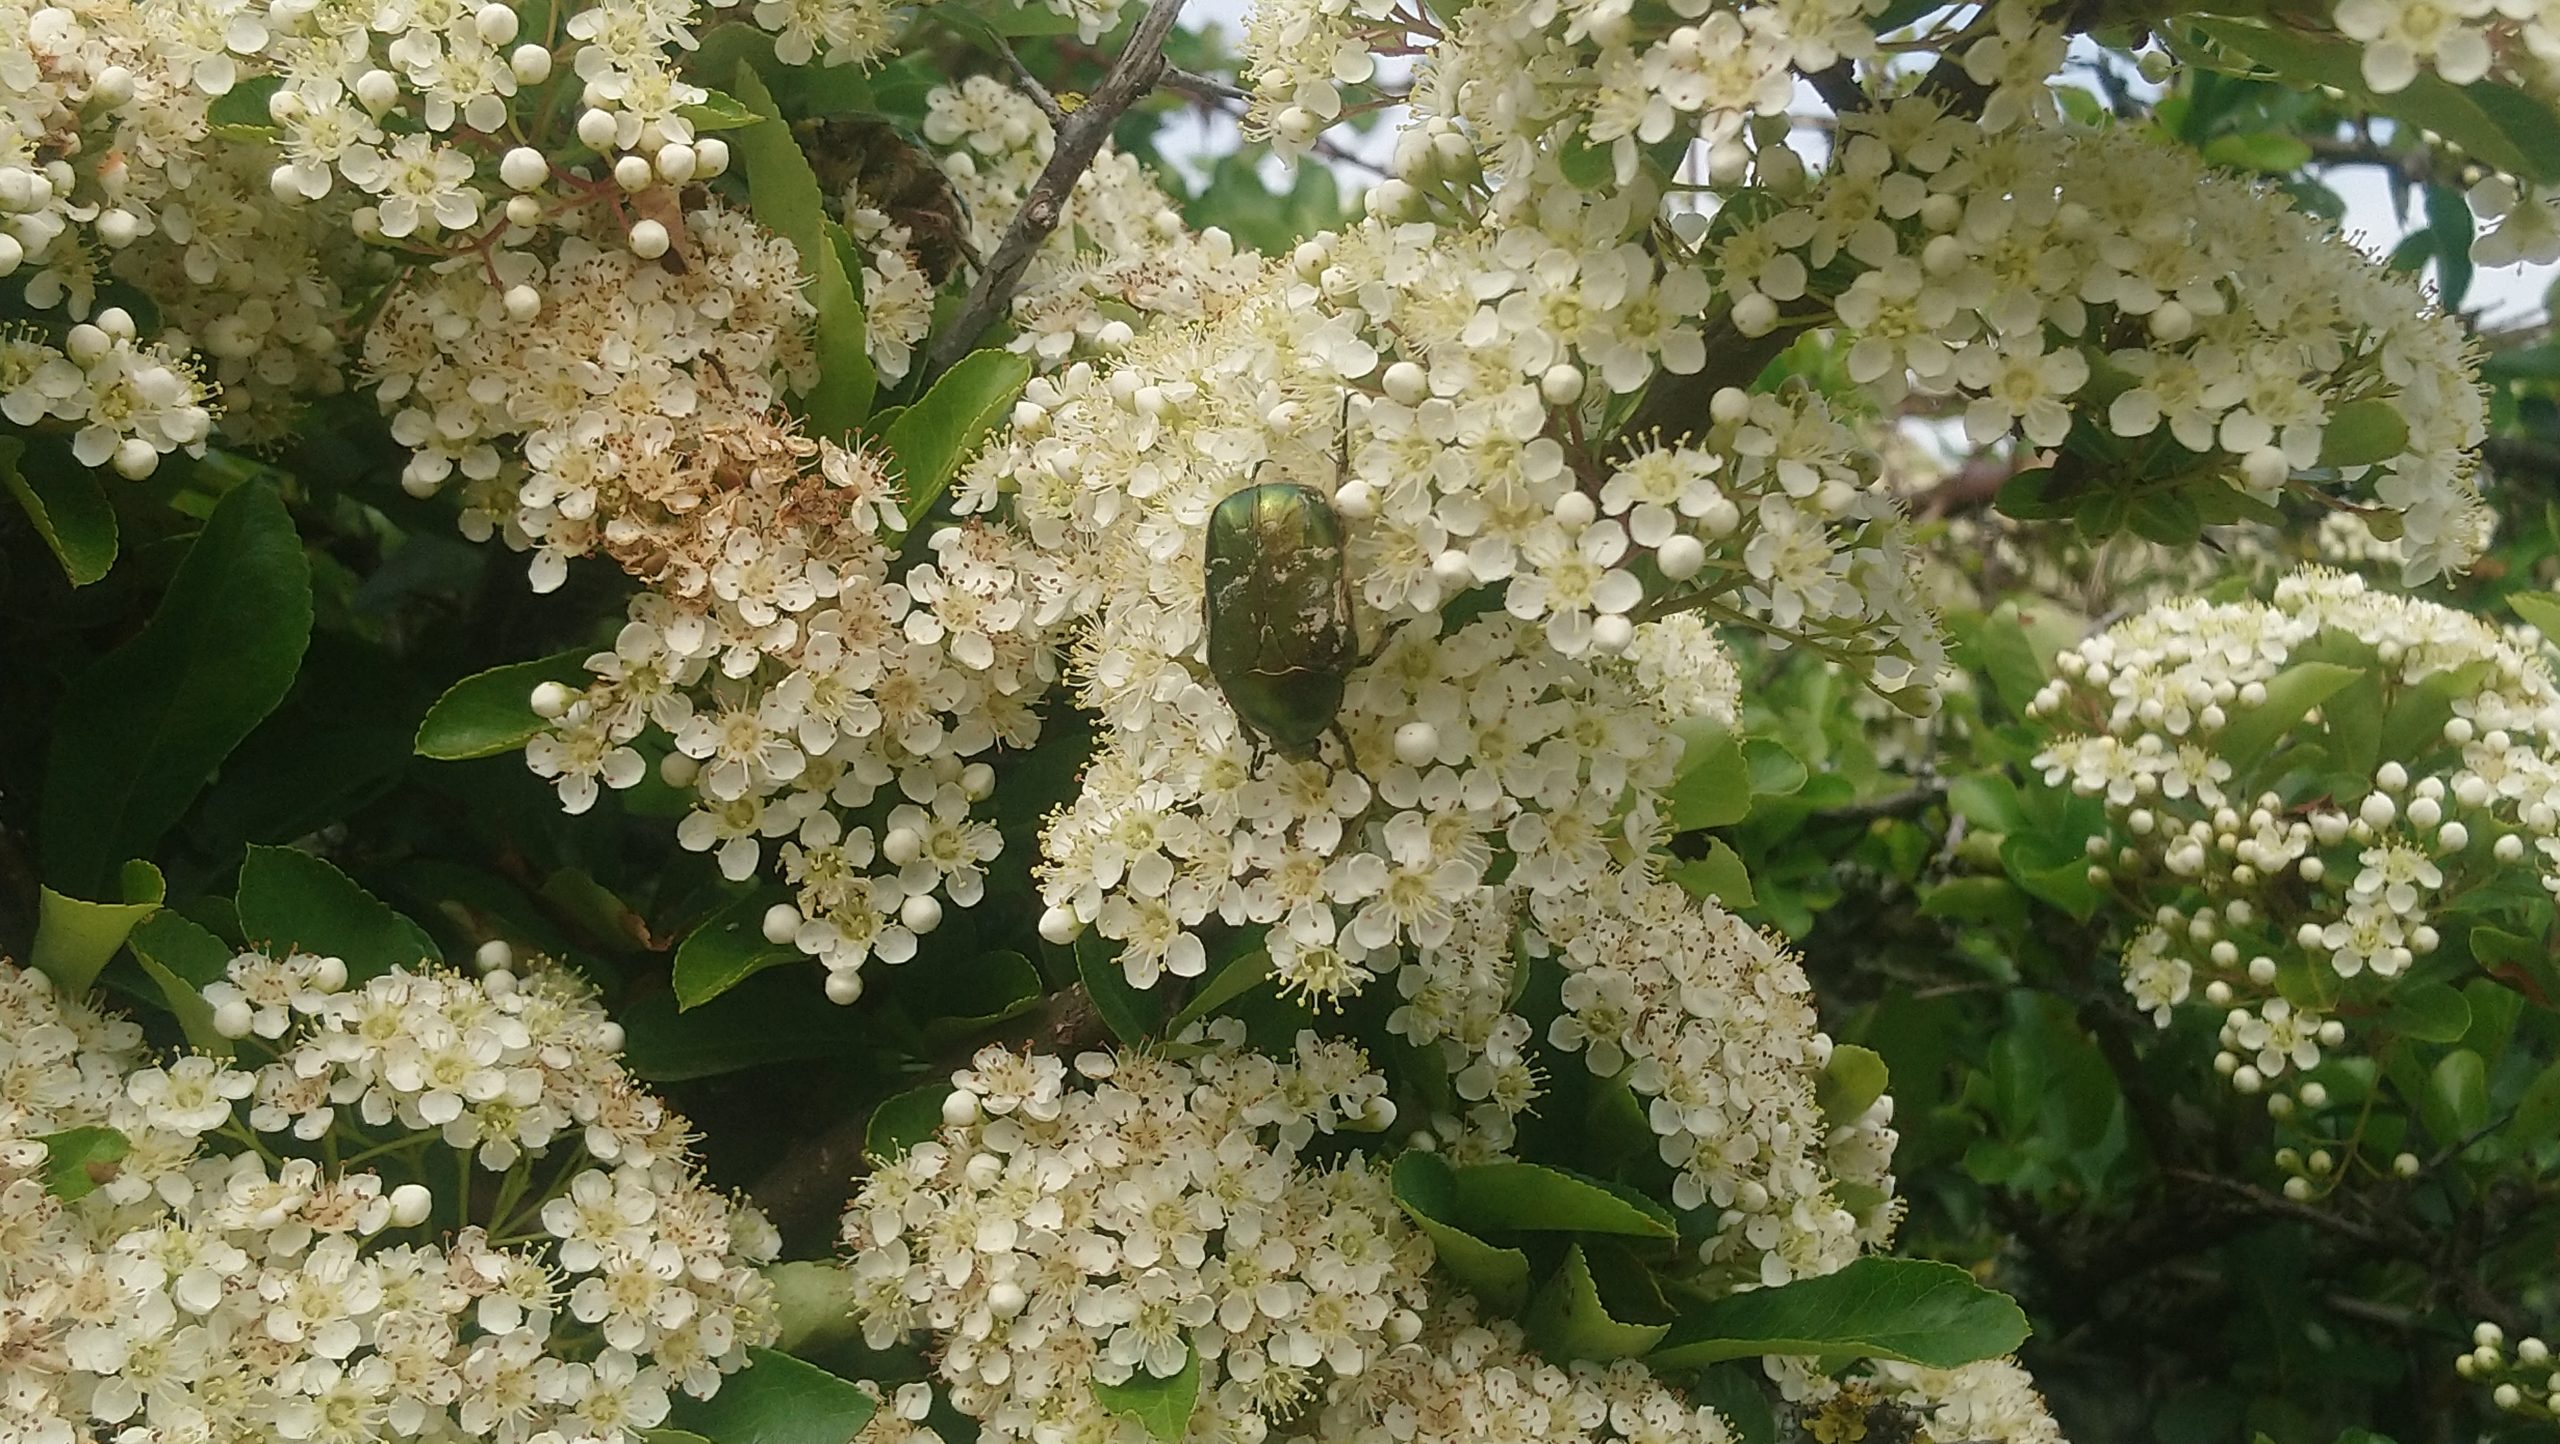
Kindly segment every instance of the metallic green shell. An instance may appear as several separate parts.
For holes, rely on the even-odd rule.
[[[1221,500],[1209,519],[1205,552],[1207,654],[1210,669],[1243,724],[1286,752],[1306,752],[1323,735],[1343,703],[1346,677],[1358,660],[1342,522],[1321,492],[1293,483],[1249,485]]]

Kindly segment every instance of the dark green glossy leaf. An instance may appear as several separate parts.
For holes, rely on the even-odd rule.
[[[695,927],[679,944],[673,966],[672,985],[680,1007],[688,1010],[708,1002],[764,969],[804,960],[805,955],[788,943],[776,944],[765,939],[762,921],[771,907],[786,900],[779,889],[761,889],[734,899]]]
[[[2011,1353],[2028,1334],[2026,1317],[2009,1297],[1983,1287],[1961,1268],[1931,1261],[1869,1256],[1828,1275],[1733,1295],[1684,1313],[1647,1361],[1656,1368],[1684,1368],[1771,1353],[1885,1359],[1944,1369]]]
[[[272,490],[246,483],[226,494],[183,560],[152,619],[138,635],[73,679],[56,712],[43,801],[41,831],[48,879],[73,892],[99,889],[124,858],[147,855],[243,737],[285,697],[308,641],[312,616],[310,572],[291,518]]]
[[[443,961],[439,948],[418,924],[386,905],[325,860],[291,848],[251,846],[241,867],[237,903],[241,928],[251,943],[277,954],[298,951],[337,957],[345,963],[351,980],[359,981],[399,967]]]
[[[74,587],[85,586],[104,577],[111,568],[118,551],[118,522],[96,471],[68,466],[43,467],[28,475],[21,466],[22,444],[16,438],[0,437],[0,483],[14,496]]]
[[[816,334],[819,380],[801,402],[814,434],[841,440],[858,430],[867,417],[878,383],[867,352],[867,323],[854,279],[835,237],[842,231],[827,217],[824,198],[815,173],[752,64],[738,64],[733,87],[737,103],[762,120],[739,126],[729,140],[741,163],[756,219],[791,242],[810,281],[808,297],[817,312]]]
[[[219,1056],[231,1056],[235,1044],[213,1027],[213,1011],[202,995],[201,988],[224,977],[235,951],[213,933],[175,911],[164,908],[149,914],[133,930],[127,941],[137,961],[158,988],[191,1046]]]
[[[905,492],[905,512],[911,526],[919,522],[940,498],[959,468],[1009,413],[1033,369],[1028,358],[1005,351],[990,349],[971,352],[938,377],[924,395],[899,414],[882,435],[894,458]]]
[[[954,1090],[947,1080],[922,1085],[882,1100],[875,1108],[865,1127],[864,1155],[876,1165],[890,1162],[936,1134],[943,1122],[942,1108]]]
[[[1456,1184],[1450,1166],[1436,1155],[1410,1149],[1397,1157],[1391,1170],[1391,1189],[1398,1204],[1433,1243],[1438,1265],[1485,1302],[1498,1315],[1516,1311],[1528,1295],[1529,1259],[1521,1250],[1490,1245],[1457,1224]]]
[[[1678,1228],[1666,1210],[1639,1195],[1560,1169],[1527,1162],[1497,1161],[1454,1169],[1453,1178],[1454,1219],[1474,1233],[1501,1230],[1585,1232],[1659,1238],[1675,1238]]]
[[[1136,1043],[1153,1036],[1162,1009],[1154,997],[1131,986],[1118,959],[1118,947],[1089,928],[1075,938],[1072,951],[1076,974],[1095,1008],[1113,1034],[1122,1043]]]
[[[877,1404],[861,1387],[800,1359],[768,1349],[749,1348],[748,1367],[723,1379],[718,1392],[706,1401],[677,1394],[668,1422],[716,1444],[847,1444],[868,1424]]]
[[[2460,1040],[2471,1026],[2471,1010],[2461,991],[2442,983],[2405,983],[2391,993],[2391,1006],[2384,1019],[2384,1025],[2396,1033],[2433,1042],[2448,1043]]]
[[[557,682],[579,690],[592,679],[584,660],[595,652],[582,647],[535,660],[503,666],[469,676],[455,683],[432,705],[418,727],[414,745],[417,755],[448,761],[483,757],[519,749],[546,728],[548,722],[532,710],[532,693],[543,682]]]
[[[1643,1356],[1655,1346],[1671,1325],[1657,1290],[1647,1299],[1640,1297],[1650,1284],[1632,1282],[1620,1291],[1639,1295],[1635,1300],[1620,1300],[1615,1311],[1596,1282],[1582,1244],[1570,1245],[1562,1265],[1540,1290],[1525,1316],[1527,1331],[1541,1353],[1549,1359],[1606,1361]]]

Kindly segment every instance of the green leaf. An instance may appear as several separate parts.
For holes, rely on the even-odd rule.
[[[677,1082],[818,1059],[848,1061],[881,1051],[876,1023],[866,1011],[824,1003],[811,978],[776,974],[753,978],[705,1006],[682,1012],[671,989],[649,992],[618,1011],[626,1033],[625,1062],[637,1076],[651,1082]]]
[[[1494,1230],[1565,1231],[1668,1238],[1677,1237],[1676,1223],[1657,1203],[1595,1180],[1537,1163],[1498,1161],[1454,1169],[1452,1180],[1453,1219],[1475,1234]]]
[[[816,334],[820,378],[801,403],[814,434],[842,440],[866,419],[876,388],[876,376],[867,355],[866,323],[862,306],[836,238],[842,231],[826,216],[825,199],[814,171],[752,64],[739,62],[734,81],[737,102],[760,120],[738,127],[730,142],[741,162],[754,215],[766,227],[791,242],[810,281],[808,298],[817,311]]]
[[[1889,1087],[1889,1070],[1881,1055],[1863,1046],[1837,1043],[1823,1074],[1816,1082],[1817,1103],[1831,1127],[1847,1127],[1858,1121]]]
[[[854,1313],[854,1288],[850,1271],[835,1260],[797,1260],[766,1265],[761,1271],[772,1291],[779,1332],[775,1347],[780,1352],[797,1355],[813,1354],[829,1344],[860,1336]]]
[[[325,860],[294,849],[252,845],[241,867],[237,903],[242,932],[251,942],[277,952],[298,951],[337,957],[345,963],[351,980],[361,981],[399,967],[443,960],[437,945],[415,922],[386,905]]]
[[[290,517],[271,489],[246,483],[226,494],[183,559],[150,622],[133,638],[72,680],[53,719],[40,826],[46,873],[56,885],[76,892],[99,888],[122,859],[149,854],[229,753],[287,694],[309,638],[312,616],[309,568]]]
[[[1539,1291],[1524,1320],[1530,1338],[1544,1356],[1558,1361],[1580,1359],[1602,1362],[1642,1356],[1653,1348],[1670,1326],[1669,1315],[1656,1289],[1649,1300],[1641,1298],[1643,1289],[1651,1287],[1639,1267],[1627,1262],[1626,1269],[1640,1285],[1619,1290],[1621,1311],[1644,1316],[1630,1321],[1618,1318],[1603,1295],[1581,1244],[1570,1245],[1563,1264]]]
[[[1750,815],[1752,775],[1742,741],[1720,723],[1701,719],[1677,727],[1685,743],[1678,773],[1664,800],[1666,822],[1674,833],[1732,824]]]
[[[707,89],[703,101],[679,106],[677,113],[690,124],[697,133],[731,130],[757,124],[768,117],[721,91]]]
[[[2297,663],[2267,681],[2265,701],[2256,707],[2234,706],[2218,740],[2216,749],[2243,772],[2266,757],[2285,733],[2299,723],[2314,708],[2365,674],[2362,669],[2330,662],[2308,661]]]
[[[127,941],[138,963],[159,989],[190,1045],[217,1056],[231,1056],[234,1042],[213,1027],[213,1010],[200,991],[208,984],[224,978],[235,951],[214,934],[176,911],[164,908],[149,914],[135,928]]]
[[[2342,406],[2333,413],[2323,431],[2319,464],[2332,467],[2348,467],[2374,464],[2402,454],[2407,448],[2410,433],[2406,422],[2390,402],[2368,398]]]
[[[1161,1444],[1181,1444],[1201,1398],[1201,1374],[1196,1350],[1187,1344],[1184,1366],[1171,1377],[1157,1378],[1140,1367],[1125,1383],[1107,1384],[1098,1379],[1091,1381],[1094,1395],[1109,1413],[1134,1421]]]
[[[2520,1098],[2508,1128],[2508,1132],[2520,1149],[2531,1149],[2560,1136],[2560,1061],[2554,1061],[2535,1076]]]
[[[2205,145],[2202,154],[2213,165],[2286,176],[2308,164],[2312,157],[2310,145],[2298,137],[2274,130],[2217,135]]]
[[[0,437],[0,482],[15,496],[46,545],[53,551],[73,587],[85,586],[106,576],[118,552],[118,522],[96,472],[80,467],[43,468],[35,477],[25,474],[19,463],[23,443],[13,437]]]
[[[2459,87],[2423,70],[2405,90],[2378,96],[2364,81],[2361,68],[2362,45],[2341,37],[2265,27],[2239,20],[2183,20],[2226,48],[2291,82],[2334,87],[2356,106],[2433,131],[2495,169],[2544,184],[2560,183],[2560,127],[2549,109],[2520,90],[2489,80]]]
[[[764,916],[771,907],[784,900],[778,889],[761,889],[732,900],[692,929],[677,946],[671,982],[680,1010],[688,1010],[709,1002],[764,969],[803,960],[805,955],[788,943],[769,943],[762,930]]]
[[[2027,916],[2027,898],[2009,878],[1988,875],[1958,877],[1923,888],[1919,898],[1919,914],[1924,917],[1973,922],[2016,922]]]
[[[1749,908],[1756,901],[1747,867],[1737,853],[1720,838],[1709,838],[1709,853],[1702,858],[1683,861],[1665,868],[1664,876],[1698,897],[1715,901],[1730,909]]]
[[[1950,807],[1975,827],[2003,834],[2020,831],[2027,826],[2027,820],[2017,787],[2008,777],[1996,772],[1970,774],[1957,778],[1949,788],[1948,799]]]
[[[116,1175],[119,1163],[131,1153],[131,1141],[121,1132],[107,1127],[81,1127],[38,1137],[47,1150],[44,1179],[46,1191],[64,1202],[76,1202]]]
[[[2053,468],[2043,467],[2018,472],[2001,485],[1994,499],[1994,506],[2001,514],[2020,520],[2060,520],[2074,516],[2080,504],[2079,493],[2057,491]]]
[[[1930,1261],[1868,1255],[1829,1275],[1729,1296],[1683,1314],[1646,1362],[1656,1368],[1691,1368],[1726,1360],[1773,1354],[1805,1354],[1890,1360],[1943,1370],[2010,1353],[2028,1336],[2026,1317],[2011,1298],[1982,1286],[1960,1267]]]
[[[228,127],[271,135],[275,128],[269,105],[272,96],[282,88],[285,77],[279,74],[243,77],[208,107],[207,119],[215,128]]]
[[[2467,1048],[2456,1048],[2439,1060],[2431,1075],[2425,1111],[2430,1126],[2444,1143],[2452,1146],[2482,1129],[2490,1121],[2485,1062],[2479,1053]]]
[[[2443,983],[2405,984],[2391,994],[2391,1006],[2383,1025],[2401,1034],[2431,1042],[2448,1043],[2460,1040],[2471,1026],[2471,1010],[2460,991]]]
[[[1132,986],[1118,960],[1118,948],[1089,928],[1076,937],[1072,949],[1077,975],[1098,1013],[1119,1041],[1134,1044],[1153,1036],[1153,1023],[1161,1012],[1156,1000]]]
[[[1753,737],[1744,741],[1744,752],[1753,795],[1771,797],[1793,795],[1804,787],[1810,775],[1805,764],[1782,744],[1771,738]]]
[[[938,1132],[943,1122],[942,1108],[954,1090],[948,1080],[929,1083],[889,1097],[876,1105],[865,1127],[864,1156],[875,1165],[890,1163]]]
[[[1271,975],[1272,962],[1267,948],[1255,947],[1241,952],[1207,979],[1195,994],[1167,1024],[1164,1031],[1168,1037],[1177,1037],[1192,1024],[1210,1017],[1221,1007],[1245,994]]]
[[[1528,1295],[1529,1259],[1521,1250],[1489,1245],[1455,1223],[1456,1187],[1450,1166],[1435,1154],[1410,1149],[1396,1157],[1391,1170],[1391,1190],[1399,1206],[1433,1243],[1437,1263],[1461,1284],[1481,1298],[1492,1312],[1505,1315],[1515,1312]]]
[[[1028,357],[991,349],[972,352],[959,360],[885,430],[884,441],[897,460],[905,491],[905,511],[910,527],[924,517],[943,493],[960,465],[1005,417],[1032,372]]]
[[[2543,634],[2546,639],[2560,645],[2560,595],[2542,591],[2519,591],[2510,594],[2505,600],[2509,608],[2523,621]]]
[[[544,682],[557,682],[580,690],[592,679],[584,661],[596,653],[590,647],[479,672],[455,683],[431,706],[417,729],[414,746],[417,755],[448,761],[480,758],[519,749],[550,725],[532,709],[532,692]]]
[[[1039,1005],[1045,996],[1045,983],[1036,965],[1020,953],[1008,950],[991,951],[936,959],[930,966],[897,975],[896,999],[918,1023],[920,1035],[927,1046],[935,1049],[980,1034]]]
[[[166,887],[159,870],[146,861],[128,861],[121,872],[118,903],[79,901],[47,887],[39,888],[38,925],[30,952],[30,963],[71,997],[87,992],[100,972],[125,943],[134,926],[161,906]]]
[[[747,1351],[748,1367],[722,1380],[718,1392],[705,1401],[676,1393],[668,1423],[717,1444],[848,1444],[866,1425],[877,1407],[874,1399],[859,1386],[791,1355],[751,1346]]]

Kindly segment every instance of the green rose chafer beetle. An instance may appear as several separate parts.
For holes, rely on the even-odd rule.
[[[1294,483],[1256,483],[1220,500],[1209,519],[1204,560],[1208,668],[1244,726],[1285,754],[1306,755],[1329,728],[1343,703],[1348,672],[1360,661],[1352,609],[1342,520],[1326,497],[1314,488]]]

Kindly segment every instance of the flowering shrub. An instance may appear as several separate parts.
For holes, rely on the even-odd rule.
[[[0,964],[0,1235],[12,1241],[0,1290],[12,1344],[8,1386],[20,1438],[170,1438],[253,1432],[291,1440],[356,1437],[633,1440],[666,1420],[671,1393],[708,1397],[774,1332],[772,1303],[755,1268],[775,1251],[770,1226],[701,1181],[685,1148],[685,1122],[632,1082],[614,1057],[621,1036],[583,985],[552,967],[461,976],[396,969],[355,984],[337,957],[242,953],[205,992],[219,1031],[265,1063],[198,1053],[155,1061],[135,1024],[60,995],[44,976]]]
[[[2560,804],[2548,751],[2557,520],[2522,500],[2560,452],[2551,343],[2465,311],[2478,270],[2560,253],[2550,19],[2526,8],[2378,3],[2139,16],[2026,2],[1256,0],[1233,40],[1166,0],[394,0],[0,1],[0,672],[0,1018],[0,1438],[712,1444],[1570,1439],[1595,1444],[2405,1438],[2548,1422],[2549,1174],[2560,1162]],[[2377,257],[2326,176],[2370,164],[2426,224]]]

